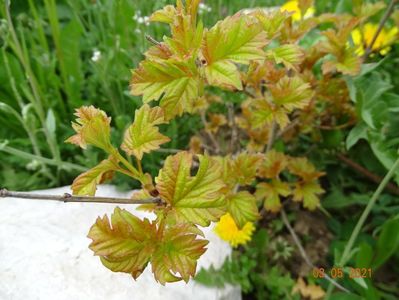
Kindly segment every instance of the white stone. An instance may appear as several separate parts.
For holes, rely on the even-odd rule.
[[[107,204],[67,203],[51,201],[38,201],[9,198],[1,198],[0,206],[0,300],[48,299],[67,300],[143,300],[161,300],[199,299],[209,300],[216,299],[240,300],[241,296],[239,288],[230,286],[223,289],[205,287],[193,281],[168,284],[164,286],[156,283],[149,268],[135,281],[128,274],[114,273],[103,267],[98,257],[94,257],[88,246],[91,240],[86,237],[89,229],[98,216],[111,213],[115,206]],[[210,241],[207,252],[200,258],[197,269],[213,265],[218,268],[231,252],[230,247],[216,236],[210,228],[204,228],[205,235]],[[130,193],[118,192],[112,185],[99,186],[97,196],[129,197]],[[37,192],[60,195],[70,191],[68,187],[64,187]],[[119,205],[142,217],[150,215],[144,212],[135,211],[133,205]]]

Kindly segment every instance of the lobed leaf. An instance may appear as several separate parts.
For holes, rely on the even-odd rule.
[[[144,153],[149,153],[153,150],[159,149],[160,145],[170,141],[170,139],[159,132],[159,129],[155,125],[166,123],[163,110],[159,107],[150,108],[150,106],[146,104],[139,108],[141,109],[136,110],[135,115],[134,123],[130,125],[125,134],[123,143],[121,147],[127,154],[136,156],[140,161],[142,158]]]
[[[195,100],[199,97],[200,81],[195,63],[191,60],[184,61],[180,61],[173,59],[163,60],[147,59],[141,63],[137,69],[133,71],[131,83],[131,91],[133,95],[143,95],[143,102],[147,103],[153,100],[158,101],[163,95],[160,105],[164,110],[167,121],[176,115],[180,115],[185,111],[191,112]]]
[[[99,217],[94,225],[90,229],[88,236],[92,241],[89,248],[94,251],[95,255],[100,256],[104,266],[115,272],[123,272],[131,274],[135,280],[140,275],[146,266],[155,250],[156,233],[156,227],[154,223],[150,223],[147,219],[141,220],[127,211],[116,207],[111,217],[111,223],[106,215],[102,218]]]
[[[298,65],[302,62],[304,58],[304,54],[302,50],[298,45],[292,44],[285,44],[272,49],[267,52],[266,55],[267,56],[273,59],[278,64],[282,63],[285,67],[289,69],[293,69],[298,70],[297,65]]]
[[[215,26],[205,33],[201,50],[205,66],[205,75],[209,84],[232,89],[233,88],[242,89],[239,72],[234,63],[248,64],[251,60],[260,60],[264,58],[264,53],[262,49],[268,42],[266,36],[261,27],[254,17],[245,15],[236,14],[217,23]]]
[[[102,183],[107,180],[112,178],[115,171],[119,168],[117,160],[111,156],[107,159],[102,161],[102,162],[93,168],[79,175],[73,182],[71,188],[73,192],[73,195],[86,196],[94,196],[96,192],[97,185]]]
[[[278,152],[273,149],[267,152],[263,161],[258,170],[258,176],[262,178],[268,178],[270,179],[277,178],[280,174],[288,165],[288,158],[283,154],[285,153]]]
[[[160,197],[170,205],[172,209],[170,215],[178,221],[186,221],[203,226],[209,226],[211,221],[217,221],[220,216],[225,212],[225,201],[221,190],[224,186],[221,176],[221,165],[215,160],[207,156],[198,155],[199,159],[199,168],[195,176],[190,175],[193,159],[193,155],[187,152],[181,152],[173,156],[169,156],[165,161],[164,166],[160,171],[156,181],[156,187],[160,194]]]
[[[281,204],[280,196],[286,197],[292,193],[288,184],[279,180],[280,179],[275,179],[268,183],[264,182],[258,183],[255,195],[256,199],[264,200],[264,208],[268,211],[275,213],[280,211],[282,205]]]
[[[259,218],[259,214],[256,202],[256,198],[253,195],[246,191],[241,191],[228,197],[227,201],[228,211],[236,223],[238,228],[242,228],[248,222],[254,222]]]
[[[255,180],[256,176],[257,170],[263,159],[263,154],[257,154],[242,152],[234,160],[233,164],[232,173],[228,175],[236,179],[238,184],[245,185],[249,185]]]
[[[107,116],[105,112],[96,108],[93,106],[83,106],[77,110],[76,108],[75,116],[77,116],[76,122],[72,122],[72,127],[77,133],[69,138],[64,142],[75,144],[85,149],[88,144],[93,145],[102,149],[108,152],[110,152],[113,148],[110,141],[110,126],[111,118]]]
[[[154,12],[150,17],[150,21],[155,22],[160,22],[170,24],[174,22],[175,18],[177,13],[175,7],[172,5],[167,5],[161,9]]]
[[[313,96],[314,93],[311,88],[309,83],[305,83],[299,76],[291,77],[286,76],[281,78],[276,85],[270,85],[269,88],[272,95],[275,103],[284,107],[288,110],[292,110],[296,108],[304,108],[308,103]]]
[[[298,202],[302,201],[304,207],[310,210],[312,210],[316,209],[319,205],[320,201],[318,195],[319,195],[325,192],[316,181],[311,181],[313,182],[301,183],[296,183],[295,186],[293,193],[293,200]]]
[[[206,250],[205,246],[208,244],[208,241],[201,239],[197,239],[197,235],[192,233],[187,224],[182,224],[171,228],[166,228],[164,232],[158,248],[154,253],[151,260],[152,270],[157,281],[164,285],[167,282],[174,282],[182,279],[186,282],[195,275],[197,262],[199,258]],[[181,277],[175,276],[179,273]]]

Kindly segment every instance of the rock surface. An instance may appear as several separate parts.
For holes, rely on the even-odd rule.
[[[48,299],[67,300],[114,300],[138,300],[147,299],[178,300],[182,299],[199,300],[226,299],[230,300],[241,299],[240,288],[229,286],[223,289],[207,288],[193,281],[187,284],[180,282],[162,286],[156,283],[148,267],[142,275],[135,282],[129,274],[113,273],[104,267],[88,248],[90,241],[86,236],[90,227],[98,216],[111,213],[116,205],[104,204],[68,203],[7,198],[0,201],[0,299],[5,300]],[[230,247],[214,235],[211,228],[204,228],[206,238],[210,240],[207,252],[199,259],[198,268],[213,265],[218,268],[230,253]],[[130,193],[120,193],[112,185],[99,186],[97,195],[105,196],[128,197]],[[68,186],[39,192],[59,195],[70,191]],[[119,205],[133,212],[134,205]],[[135,215],[142,217],[150,215],[136,210]]]

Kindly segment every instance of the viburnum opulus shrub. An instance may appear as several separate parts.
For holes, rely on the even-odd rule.
[[[120,172],[141,183],[142,189],[132,196],[137,199],[155,199],[155,204],[146,204],[144,208],[157,215],[154,221],[140,219],[127,210],[116,208],[111,217],[99,217],[87,236],[93,240],[90,247],[106,267],[113,271],[129,273],[136,279],[150,262],[156,280],[162,284],[182,280],[188,281],[195,274],[197,261],[205,251],[208,241],[204,239],[201,228],[221,220],[216,231],[234,246],[247,242],[254,228],[253,223],[260,219],[261,214],[276,213],[282,208],[282,200],[300,202],[305,209],[314,210],[319,206],[319,196],[325,192],[318,182],[324,173],[316,168],[306,157],[295,157],[272,149],[274,141],[279,139],[288,144],[299,135],[312,135],[316,129],[352,126],[357,119],[344,78],[356,75],[361,71],[365,44],[351,36],[362,30],[366,20],[384,7],[381,3],[358,5],[355,10],[356,15],[325,14],[313,17],[312,1],[297,1],[295,11],[280,10],[239,12],[220,21],[210,28],[206,28],[196,14],[200,0],[177,1],[175,6],[169,5],[151,15],[150,21],[165,23],[170,26],[171,35],[159,42],[152,40],[153,45],[145,52],[145,59],[132,71],[131,94],[142,96],[143,105],[135,111],[133,123],[129,126],[119,147],[110,143],[111,119],[101,110],[92,106],[79,108],[76,112],[77,120],[72,126],[77,133],[66,141],[84,148],[89,145],[103,149],[109,156],[96,166],[76,178],[71,187],[75,195],[95,195],[96,185],[112,178],[114,172]],[[171,140],[159,131],[159,125],[167,123],[183,114],[200,114],[205,129],[192,137],[187,150],[168,156],[155,178],[144,172],[141,163],[143,157]],[[216,88],[242,93],[247,97],[239,106],[212,93]],[[313,43],[304,47],[300,41],[310,32],[316,36]],[[208,110],[216,104],[226,105],[225,114],[212,113]],[[243,235],[229,235],[222,227],[231,224]],[[375,51],[383,50],[388,45],[382,44]],[[126,156],[134,157],[134,163],[130,163]]]

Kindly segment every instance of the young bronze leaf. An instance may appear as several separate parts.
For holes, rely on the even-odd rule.
[[[154,125],[166,123],[163,110],[159,107],[150,108],[150,105],[145,104],[135,112],[135,118],[133,124],[126,130],[123,143],[121,147],[127,154],[136,156],[140,161],[142,158],[144,153],[149,153],[153,150],[159,149],[160,145],[171,140],[160,133],[158,127]]]
[[[268,101],[264,98],[260,98],[252,101],[251,102],[250,112],[251,116],[251,124],[255,130],[256,129],[261,128],[265,126],[271,126],[274,119],[281,128],[285,128],[289,123],[288,110],[283,107],[284,106],[274,105]]]
[[[324,191],[316,181],[311,181],[313,182],[301,183],[297,183],[293,192],[293,200],[298,202],[303,201],[303,206],[308,209],[312,210],[316,209],[319,205],[320,201],[318,195],[322,194],[325,192]]]
[[[208,244],[208,241],[201,239],[197,239],[197,235],[192,233],[188,228],[188,224],[184,224],[166,228],[164,232],[158,248],[154,253],[151,259],[152,270],[156,280],[163,285],[167,282],[174,282],[182,279],[186,282],[195,275],[197,262],[199,258],[206,250],[205,246]],[[178,273],[181,277],[177,277]]]
[[[253,195],[246,191],[242,191],[227,198],[228,211],[234,220],[238,228],[242,228],[247,222],[252,222],[257,220],[259,216],[258,209],[256,203],[256,199]]]
[[[106,215],[102,218],[99,217],[94,225],[90,229],[88,236],[92,241],[89,248],[94,251],[95,255],[100,256],[102,262],[106,267],[115,272],[122,272],[131,274],[135,280],[141,274],[149,261],[155,249],[156,237],[156,226],[147,219],[141,220],[130,213],[117,207],[111,217],[111,223]]]
[[[193,60],[179,61],[173,59],[163,60],[151,60],[147,59],[140,64],[138,69],[133,71],[131,83],[131,91],[133,95],[143,95],[143,102],[147,103],[153,100],[158,100],[163,96],[160,105],[164,110],[167,121],[176,115],[180,115],[185,111],[191,111],[195,101],[199,95],[200,80],[197,73],[197,68]]]
[[[302,181],[309,182],[314,180],[324,175],[325,173],[317,171],[315,167],[307,158],[303,157],[300,157],[296,158],[290,158],[289,161],[288,168],[291,173],[295,175],[301,177]]]
[[[268,178],[270,179],[277,178],[282,171],[288,166],[288,158],[283,154],[285,153],[278,152],[272,149],[266,153],[265,158],[259,168],[258,172],[258,176],[262,178]]]
[[[118,164],[116,160],[112,157],[104,160],[99,164],[93,168],[79,175],[73,182],[71,188],[73,192],[73,195],[86,196],[94,196],[95,194],[97,185],[103,182],[108,179],[111,179],[114,173],[118,168]]]
[[[242,185],[249,185],[254,181],[256,176],[257,170],[263,159],[263,155],[259,154],[254,154],[242,152],[235,158],[234,162],[231,176],[237,178],[238,183]]]
[[[217,114],[211,113],[213,114],[209,114],[209,121],[206,125],[206,126],[205,130],[212,133],[217,133],[220,127],[227,124],[227,120],[225,116],[222,114]]]
[[[284,23],[284,22],[290,15],[288,12],[279,10],[275,10],[270,12],[266,12],[262,10],[258,10],[254,14],[261,24],[263,29],[266,33],[268,39],[272,39],[278,35],[280,30]]]
[[[173,156],[170,156],[165,160],[164,167],[160,170],[159,175],[156,179],[156,186],[161,198],[169,204],[172,208],[171,215],[178,221],[188,221],[203,226],[208,226],[211,221],[216,221],[225,211],[225,202],[221,190],[224,186],[221,176],[221,166],[213,159],[207,156],[199,155],[199,168],[195,176],[190,175],[193,159],[193,155],[187,152],[181,152]]]
[[[297,69],[297,67],[296,66],[302,62],[304,58],[304,54],[302,50],[298,45],[292,44],[286,44],[277,47],[270,50],[266,53],[267,56],[274,59],[274,61],[278,64],[283,63],[286,68],[291,69]]]
[[[257,199],[262,200],[264,199],[264,208],[268,211],[274,212],[275,213],[280,211],[281,207],[281,203],[280,196],[284,196],[285,197],[291,194],[291,191],[287,183],[281,181],[276,179],[269,182],[271,183],[262,182],[257,185],[257,189],[255,195]]]
[[[310,86],[310,84],[306,83],[298,76],[292,77],[285,76],[275,85],[270,85],[269,87],[273,97],[275,103],[283,106],[288,110],[292,110],[296,108],[302,108],[306,106],[314,94]]]
[[[203,33],[203,26],[202,22],[195,26],[191,23],[191,17],[183,15],[178,15],[175,22],[171,26],[172,38],[164,38],[165,42],[175,55],[180,59],[184,60],[190,57],[196,56],[201,45]]]
[[[167,5],[161,9],[154,12],[150,17],[150,21],[155,22],[160,22],[170,24],[174,22],[175,18],[177,13],[175,7],[172,5]]]
[[[85,149],[88,144],[93,145],[102,149],[108,152],[112,151],[112,146],[110,142],[110,126],[111,118],[107,117],[106,113],[104,111],[97,109],[93,106],[84,106],[76,110],[75,116],[77,116],[76,122],[72,122],[72,126],[76,133],[75,135],[67,139],[66,142],[70,143],[75,144]]]
[[[255,18],[251,16],[237,14],[219,22],[205,34],[202,47],[202,54],[205,64],[205,74],[209,84],[227,88],[231,88],[242,89],[242,86],[238,70],[234,63],[248,64],[252,60],[260,60],[264,58],[264,53],[262,49],[268,42],[266,36],[261,27]]]

